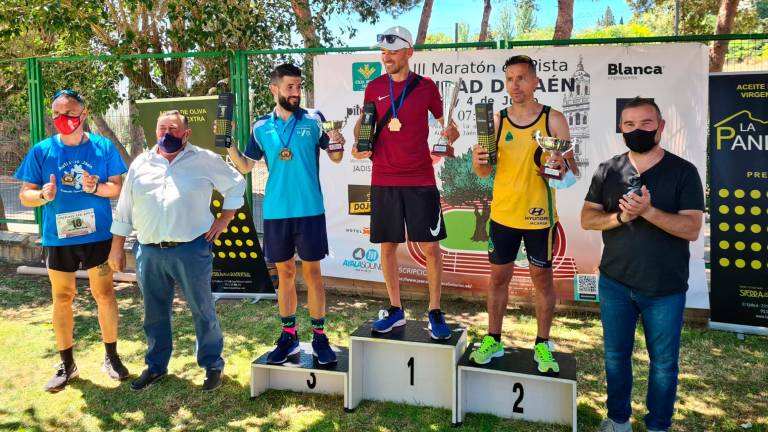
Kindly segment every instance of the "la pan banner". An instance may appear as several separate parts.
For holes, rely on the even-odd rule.
[[[756,74],[713,74],[710,78],[710,131],[711,185],[710,193],[711,207],[711,328],[768,335],[768,73]]]
[[[602,244],[599,232],[581,230],[579,216],[591,178],[599,164],[613,156],[627,151],[617,127],[618,112],[626,101],[638,95],[652,98],[658,103],[667,122],[662,144],[664,148],[692,162],[706,178],[707,96],[708,64],[706,46],[696,43],[624,47],[557,47],[505,50],[446,51],[416,52],[410,60],[411,70],[435,80],[442,93],[448,81],[464,80],[454,115],[461,136],[455,144],[456,159],[432,158],[449,237],[439,244],[443,260],[443,290],[461,295],[486,291],[490,271],[487,254],[487,222],[490,187],[471,172],[470,150],[476,141],[474,104],[492,101],[497,112],[510,104],[504,82],[503,63],[512,55],[525,54],[536,60],[540,84],[534,96],[541,102],[563,112],[568,120],[581,176],[575,187],[557,192],[557,206],[561,224],[555,245],[554,272],[557,295],[560,299],[597,300],[596,284]],[[321,159],[321,175],[329,234],[330,256],[322,261],[323,275],[371,281],[383,281],[379,246],[369,242],[371,161],[352,159],[348,149],[340,165]],[[366,84],[384,73],[379,53],[349,55],[331,54],[314,57],[315,105],[330,120],[347,120],[342,133],[352,142],[354,124],[360,115]],[[707,309],[709,305],[704,266],[704,243],[702,238],[691,244],[690,279],[686,307]],[[398,249],[400,281],[405,284],[427,287],[425,255],[417,243],[408,242]],[[534,293],[524,252],[521,248],[509,292],[516,296],[530,296]],[[441,129],[430,116],[430,146],[437,141]],[[453,179],[462,179],[468,184],[452,184]]]
[[[211,284],[212,292],[219,294],[236,295],[271,294],[275,293],[268,271],[254,224],[252,213],[246,203],[236,212],[235,217],[213,246],[213,268]],[[213,127],[217,103],[217,96],[137,100],[139,122],[144,130],[146,141],[151,147],[156,140],[155,135],[156,120],[160,112],[171,110],[178,110],[186,116],[191,130],[190,143],[226,157],[225,149],[214,146]],[[210,208],[213,215],[218,216],[222,210],[223,196],[214,189]]]

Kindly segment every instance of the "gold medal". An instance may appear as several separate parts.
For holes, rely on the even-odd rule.
[[[393,117],[390,121],[388,125],[389,130],[393,132],[397,132],[401,130],[401,123],[397,117]]]
[[[290,149],[288,148],[284,148],[280,151],[279,156],[281,160],[283,160],[288,161],[292,159],[292,153]]]

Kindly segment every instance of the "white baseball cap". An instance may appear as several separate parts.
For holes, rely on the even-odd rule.
[[[413,41],[411,33],[405,28],[400,26],[396,26],[388,29],[382,33],[377,35],[377,43],[372,47],[385,49],[393,51],[405,48],[413,48]]]

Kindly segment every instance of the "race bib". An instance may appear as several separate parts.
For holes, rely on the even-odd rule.
[[[93,233],[96,229],[95,214],[93,208],[72,212],[56,214],[56,222],[58,237],[60,239],[69,238]]]

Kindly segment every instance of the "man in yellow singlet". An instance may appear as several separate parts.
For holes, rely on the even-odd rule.
[[[497,163],[491,208],[488,250],[491,272],[487,301],[489,320],[488,331],[479,348],[469,356],[476,364],[487,364],[492,358],[504,356],[504,348],[501,342],[501,329],[509,294],[508,288],[513,274],[515,260],[521,241],[525,242],[531,276],[536,293],[535,304],[537,323],[537,335],[534,347],[534,359],[538,365],[538,371],[543,374],[559,374],[559,366],[552,354],[555,345],[549,340],[556,298],[552,270],[553,247],[558,223],[554,188],[572,185],[578,170],[572,151],[563,156],[543,153],[532,136],[538,131],[544,136],[570,140],[570,134],[565,115],[540,103],[533,96],[538,84],[535,62],[529,56],[517,55],[508,59],[504,66],[506,86],[512,105],[495,114],[494,119],[498,146]],[[488,177],[493,168],[488,162],[488,153],[480,144],[473,147],[473,169],[479,177]],[[540,176],[540,165],[549,162],[551,166],[559,167],[565,179],[555,182]]]

